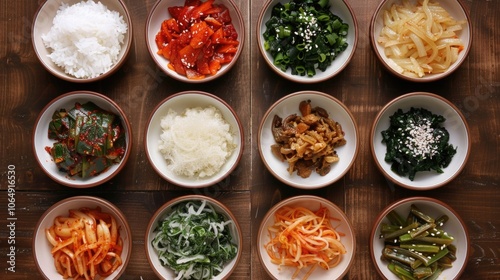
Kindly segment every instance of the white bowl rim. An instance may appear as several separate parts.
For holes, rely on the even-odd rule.
[[[472,144],[469,126],[464,116],[461,112],[452,102],[441,96],[430,92],[411,92],[399,96],[388,102],[379,112],[376,116],[372,125],[369,139],[372,156],[378,168],[383,174],[387,178],[392,182],[405,188],[415,190],[428,190],[438,188],[447,184],[457,177],[463,170],[468,160]],[[414,97],[419,96],[435,99],[451,107],[451,108],[460,118],[460,120],[464,125],[467,136],[466,154],[464,159],[455,173],[447,179],[428,186],[414,186],[407,184],[397,179],[392,173],[390,174],[383,168],[376,155],[374,140],[377,126],[381,120],[381,116],[392,106],[399,101],[410,97]]]
[[[399,0],[382,0],[377,7],[370,21],[369,29],[370,31],[370,41],[374,52],[378,58],[381,64],[393,75],[402,79],[409,81],[420,83],[432,82],[446,77],[450,75],[462,65],[465,61],[469,53],[472,46],[473,30],[471,22],[471,18],[469,12],[465,7],[461,0],[453,0],[453,2],[457,2],[464,14],[466,19],[467,31],[469,36],[468,41],[464,43],[465,48],[463,56],[457,61],[450,65],[449,69],[443,73],[427,75],[421,78],[415,78],[406,76],[394,70],[391,66],[387,64],[383,56],[378,50],[377,45],[378,45],[375,33],[375,23],[377,20],[377,16],[381,11],[382,8],[389,2],[402,2]]]
[[[459,226],[463,229],[465,238],[466,236],[465,256],[464,264],[459,271],[454,279],[459,279],[460,276],[464,271],[470,255],[470,248],[471,242],[467,226],[463,220],[460,216],[451,206],[444,202],[436,198],[421,196],[416,196],[412,197],[402,198],[391,203],[381,210],[373,224],[370,234],[370,255],[373,263],[378,273],[381,277],[385,278],[376,261],[377,257],[374,251],[374,244],[373,244],[375,236],[379,236],[379,233],[377,231],[378,226],[385,218],[390,211],[395,209],[399,207],[400,205],[412,202],[419,203],[431,203],[441,207],[445,208],[453,214],[459,222]]]
[[[353,165],[358,155],[360,142],[360,137],[356,121],[352,113],[345,104],[335,97],[323,92],[311,90],[305,90],[303,91],[293,92],[279,99],[270,106],[263,116],[260,123],[257,136],[257,142],[259,153],[264,164],[270,173],[281,182],[293,187],[301,189],[316,189],[328,186],[336,182],[346,175]],[[274,171],[266,160],[261,148],[261,132],[266,121],[270,117],[270,113],[285,100],[295,97],[300,95],[316,95],[330,100],[338,105],[349,117],[353,125],[353,129],[354,135],[352,135],[356,140],[349,140],[354,142],[354,153],[352,156],[351,162],[345,168],[334,180],[326,181],[314,186],[307,186],[303,184],[295,183],[280,176]],[[344,130],[347,125],[341,123]]]
[[[156,45],[151,45],[151,44],[148,38],[148,30],[151,23],[151,18],[153,13],[161,3],[168,0],[157,0],[149,12],[146,20],[145,29],[145,39],[148,51],[152,59],[160,70],[164,73],[170,77],[174,79],[182,82],[195,84],[204,83],[211,81],[220,77],[230,71],[237,62],[239,58],[243,51],[245,43],[245,34],[246,32],[245,27],[245,23],[241,11],[234,1],[235,0],[223,0],[229,2],[236,13],[236,19],[231,15],[232,21],[237,20],[240,25],[242,30],[238,34],[239,47],[232,61],[228,64],[221,67],[215,75],[206,76],[205,78],[201,79],[189,79],[176,73],[176,72],[166,68],[167,62],[169,60],[163,59],[163,64],[155,57],[157,54],[151,50],[156,49]],[[217,2],[222,0],[214,0]]]
[[[122,257],[123,262],[119,268],[120,271],[117,275],[115,279],[117,279],[124,273],[126,269],[132,253],[132,248],[133,244],[132,239],[132,232],[125,215],[116,205],[105,199],[98,197],[85,195],[76,196],[68,197],[57,202],[49,207],[40,217],[34,229],[32,241],[32,252],[35,264],[39,272],[44,278],[49,279],[40,265],[37,258],[36,254],[37,248],[36,244],[37,238],[36,238],[39,228],[47,215],[53,211],[61,205],[75,201],[83,200],[84,201],[92,202],[99,205],[104,205],[108,208],[112,210],[112,215],[123,224],[125,228],[123,230],[126,234],[126,240],[122,238],[124,243],[125,241],[128,245],[128,250],[127,255]],[[60,279],[63,279],[62,274]],[[64,213],[65,216],[67,213]]]
[[[238,251],[234,260],[233,258],[234,265],[223,279],[227,279],[234,271],[238,265],[242,255],[243,243],[243,237],[241,228],[238,221],[230,209],[225,205],[221,202],[214,198],[208,196],[197,194],[189,194],[180,196],[167,201],[161,206],[157,209],[151,217],[146,228],[146,234],[145,232],[144,242],[146,257],[150,266],[156,275],[160,278],[166,277],[160,273],[156,268],[149,256],[149,252],[154,250],[149,243],[149,236],[151,231],[154,230],[155,225],[155,221],[163,214],[163,212],[177,204],[186,201],[200,201],[205,200],[209,203],[218,207],[221,208],[225,217],[232,220],[235,226],[236,231],[238,239]]]
[[[147,158],[151,166],[159,176],[168,182],[181,187],[190,188],[202,188],[214,185],[220,182],[230,175],[235,170],[239,163],[243,154],[244,148],[244,130],[241,122],[235,110],[223,99],[211,93],[197,90],[190,90],[186,91],[178,92],[167,97],[158,103],[152,111],[148,119],[144,135],[144,146]],[[228,169],[226,173],[221,175],[215,174],[211,178],[217,177],[216,181],[211,179],[203,183],[191,184],[184,183],[173,179],[166,175],[160,170],[155,165],[149,150],[148,145],[149,130],[151,125],[151,121],[155,116],[159,108],[163,106],[167,102],[175,98],[180,97],[187,94],[199,95],[211,98],[227,109],[233,116],[238,126],[233,128],[235,132],[239,132],[240,143],[237,150],[233,151],[238,154],[232,166]]]
[[[77,83],[89,83],[98,81],[104,79],[118,71],[121,67],[126,61],[130,52],[132,46],[133,34],[133,26],[130,14],[126,5],[123,0],[114,0],[123,8],[124,14],[119,13],[127,24],[127,34],[126,36],[127,40],[123,42],[122,48],[124,48],[123,52],[123,56],[106,72],[96,77],[83,79],[74,77],[68,74],[64,73],[64,71],[60,72],[56,71],[50,66],[46,63],[37,50],[36,45],[37,47],[36,41],[37,39],[35,35],[36,32],[35,27],[37,23],[38,17],[45,5],[49,4],[49,1],[46,1],[40,5],[34,15],[31,27],[31,35],[32,47],[38,59],[45,69],[54,76],[66,81]],[[57,0],[56,2],[66,3],[66,0]],[[102,4],[107,6],[106,3],[102,3]]]
[[[65,186],[75,188],[91,188],[105,183],[117,175],[125,166],[131,153],[133,145],[132,128],[126,114],[118,104],[110,98],[103,94],[97,92],[82,90],[75,91],[69,92],[60,95],[48,102],[40,112],[36,119],[34,127],[32,131],[32,149],[37,162],[46,175],[56,182]],[[52,105],[58,101],[65,98],[70,98],[74,95],[81,95],[94,96],[110,104],[111,107],[118,111],[123,127],[126,127],[128,134],[126,140],[126,151],[117,168],[114,172],[107,170],[97,176],[102,176],[106,178],[94,182],[74,184],[71,180],[65,180],[59,178],[65,175],[56,176],[46,169],[37,154],[37,145],[35,145],[36,139],[36,132],[38,129],[38,125],[41,118]]]
[[[266,50],[263,49],[262,35],[261,32],[261,25],[263,22],[266,11],[270,6],[274,2],[290,2],[285,0],[267,0],[263,6],[259,14],[256,27],[256,35],[259,52],[268,65],[275,73],[284,78],[291,81],[296,82],[307,84],[318,83],[332,78],[336,76],[342,72],[348,65],[354,56],[357,49],[358,39],[359,33],[357,20],[356,15],[354,11],[346,0],[341,0],[341,2],[349,12],[351,19],[352,17],[353,26],[352,28],[354,32],[353,39],[352,50],[349,55],[339,68],[335,71],[334,71],[329,75],[325,75],[319,79],[317,76],[309,78],[295,75],[290,75],[286,72],[282,71],[273,65],[273,61],[269,60],[266,54]],[[348,49],[352,47],[349,45]],[[343,19],[345,23],[345,19]]]
[[[262,232],[266,232],[264,228],[267,220],[271,219],[274,212],[280,208],[286,205],[297,203],[299,203],[303,200],[313,200],[317,201],[321,205],[327,205],[332,208],[337,210],[338,214],[341,216],[342,222],[346,224],[347,229],[350,231],[351,235],[352,246],[351,251],[352,251],[352,255],[347,266],[342,274],[338,279],[340,279],[348,273],[354,262],[356,253],[356,244],[357,246],[355,230],[351,222],[344,211],[337,205],[331,201],[325,198],[319,196],[313,195],[296,195],[298,196],[293,196],[280,201],[271,207],[266,213],[262,219],[257,233],[257,240],[256,244],[257,250],[257,254],[262,265],[265,269],[269,276],[275,279],[274,277],[267,267],[260,250],[263,244],[261,244],[261,238],[260,236]]]

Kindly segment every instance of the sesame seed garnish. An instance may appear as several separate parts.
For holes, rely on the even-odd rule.
[[[423,123],[419,125],[412,122],[411,121],[408,127],[408,135],[405,142],[404,142],[408,150],[412,152],[414,156],[420,156],[423,160],[427,157],[432,158],[437,152],[437,146],[432,144],[436,144],[436,140],[433,134],[434,129],[431,126],[431,122],[424,119]]]

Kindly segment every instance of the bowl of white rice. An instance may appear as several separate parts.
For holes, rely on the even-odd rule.
[[[84,83],[97,81],[107,77],[117,71],[124,63],[131,47],[132,39],[132,23],[126,6],[122,0],[103,0],[99,1],[87,0],[49,0],[41,4],[34,17],[32,29],[32,41],[35,52],[41,63],[50,73],[57,77],[70,82]]]
[[[199,91],[186,91],[174,94],[166,98],[157,105],[149,118],[145,136],[145,148],[148,159],[152,167],[163,179],[175,185],[190,188],[199,188],[212,186],[227,178],[237,166],[243,153],[243,130],[242,125],[236,113],[229,104],[220,98],[210,93]]]

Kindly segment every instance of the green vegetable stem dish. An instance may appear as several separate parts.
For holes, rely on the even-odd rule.
[[[103,94],[87,91],[76,91],[61,95],[50,102],[42,109],[37,119],[33,134],[33,149],[35,157],[45,173],[56,182],[69,187],[80,188],[89,188],[105,183],[111,179],[123,169],[131,151],[132,144],[131,127],[126,115],[119,105]]]
[[[383,107],[376,117],[371,130],[371,150],[377,166],[381,171],[391,182],[406,188],[416,190],[428,190],[443,186],[458,176],[465,166],[469,155],[471,142],[469,130],[466,120],[459,110],[453,103],[438,95],[424,92],[415,92],[402,95],[396,98]]]
[[[231,274],[238,263],[242,253],[242,236],[241,229],[236,219],[229,209],[215,199],[200,195],[186,195],[169,201],[159,208],[150,219],[145,236],[145,247],[148,260],[152,268],[158,277],[162,279],[227,279]]]
[[[257,26],[257,37],[259,49],[265,61],[278,75],[295,82],[304,83],[317,83],[331,78],[339,73],[347,66],[355,51],[358,33],[355,15],[347,3],[343,1],[321,0],[304,1],[298,0],[281,1],[277,0],[270,0],[265,4],[260,13]]]
[[[470,241],[467,229],[463,221],[455,210],[445,203],[434,198],[420,197],[411,197],[394,202],[381,211],[371,231],[370,240],[371,257],[381,277],[388,280],[405,279],[459,279],[466,266],[470,249]]]

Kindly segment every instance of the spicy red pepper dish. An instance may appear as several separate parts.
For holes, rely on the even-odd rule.
[[[155,38],[156,45],[158,46],[158,54],[169,60],[168,67],[181,75],[185,76],[189,79],[202,79],[208,76],[214,75],[218,72],[222,65],[230,63],[234,58],[239,46],[238,35],[232,23],[231,17],[228,8],[222,4],[215,4],[213,0],[186,0],[184,6],[176,6],[168,7],[168,11],[172,18],[163,21],[160,29]]]

